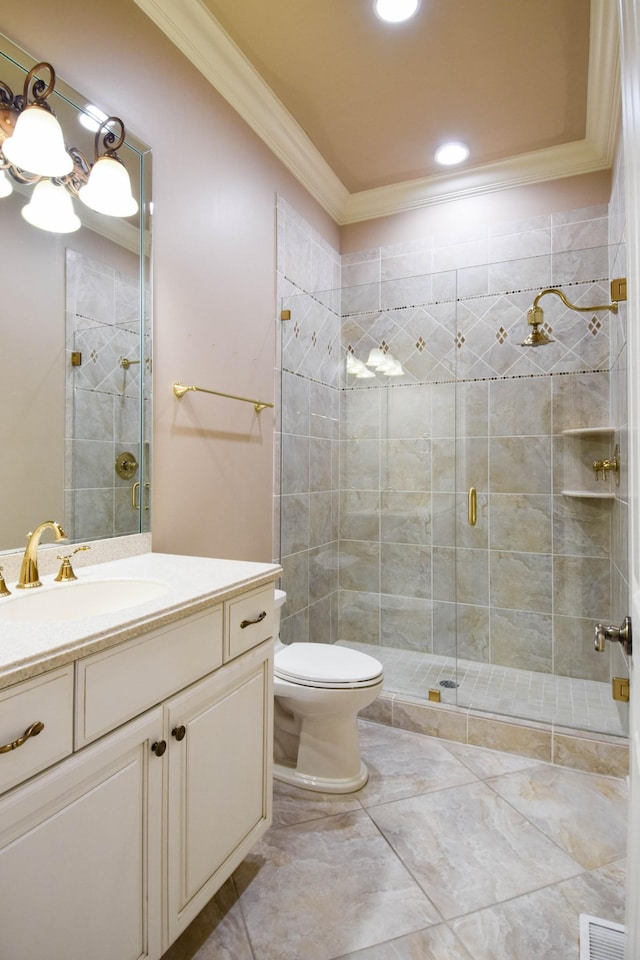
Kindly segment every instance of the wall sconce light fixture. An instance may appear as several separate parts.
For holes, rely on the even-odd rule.
[[[366,363],[354,356],[350,351],[347,355],[347,372],[359,379],[374,378],[377,372],[387,376],[404,376],[405,373],[399,360],[381,348],[372,348],[369,353]]]
[[[85,205],[99,213],[116,217],[127,217],[137,213],[138,205],[132,194],[129,174],[116,152],[125,142],[124,122],[117,117],[106,118],[96,132],[93,163],[89,162],[79,149],[65,146],[63,132],[47,100],[55,87],[55,72],[50,63],[40,62],[27,73],[22,94],[15,95],[7,84],[0,80],[0,197],[8,196],[13,190],[9,176],[19,184],[35,187],[32,197],[22,212],[25,219],[39,228],[53,232],[69,232],[79,229],[81,222],[73,210],[72,196],[78,196]],[[44,72],[49,75],[46,82],[37,75]]]

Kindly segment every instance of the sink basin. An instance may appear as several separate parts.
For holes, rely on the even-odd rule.
[[[31,623],[75,620],[106,613],[114,612],[144,603],[161,596],[167,589],[166,584],[156,581],[137,579],[113,579],[107,580],[82,581],[17,591],[11,597],[0,601],[0,622]]]

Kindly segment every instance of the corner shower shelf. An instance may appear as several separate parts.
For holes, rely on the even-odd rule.
[[[563,496],[575,498],[585,498],[605,500],[611,500],[615,499],[615,494],[611,492],[603,493],[595,492],[584,490],[574,490],[566,489],[561,491]]]
[[[562,431],[563,435],[577,437],[601,437],[614,435],[615,427],[602,426],[604,427],[590,427],[566,429]]]

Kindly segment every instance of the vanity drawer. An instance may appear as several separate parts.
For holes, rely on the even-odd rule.
[[[189,617],[78,661],[77,665],[76,728],[76,749],[92,741],[218,668],[222,662],[223,613],[220,607]]]
[[[70,665],[0,691],[0,747],[20,740],[28,729],[36,722],[44,723],[44,727],[37,735],[28,737],[21,745],[7,752],[0,753],[0,790],[5,790],[25,780],[63,758],[71,754],[73,746],[73,666]]]
[[[274,626],[274,586],[268,586],[244,595],[235,600],[227,601],[225,647],[225,661],[231,660],[273,636]]]

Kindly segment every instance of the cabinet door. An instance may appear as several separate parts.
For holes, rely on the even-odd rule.
[[[270,641],[239,658],[219,672],[195,685],[167,704],[169,740],[168,901],[168,942],[172,942],[209,900],[268,827],[271,820],[272,724],[272,645]]]
[[[162,731],[162,711],[160,707],[2,798],[0,806],[0,960],[134,960],[159,958],[161,921],[162,761],[150,752],[150,744]]]

